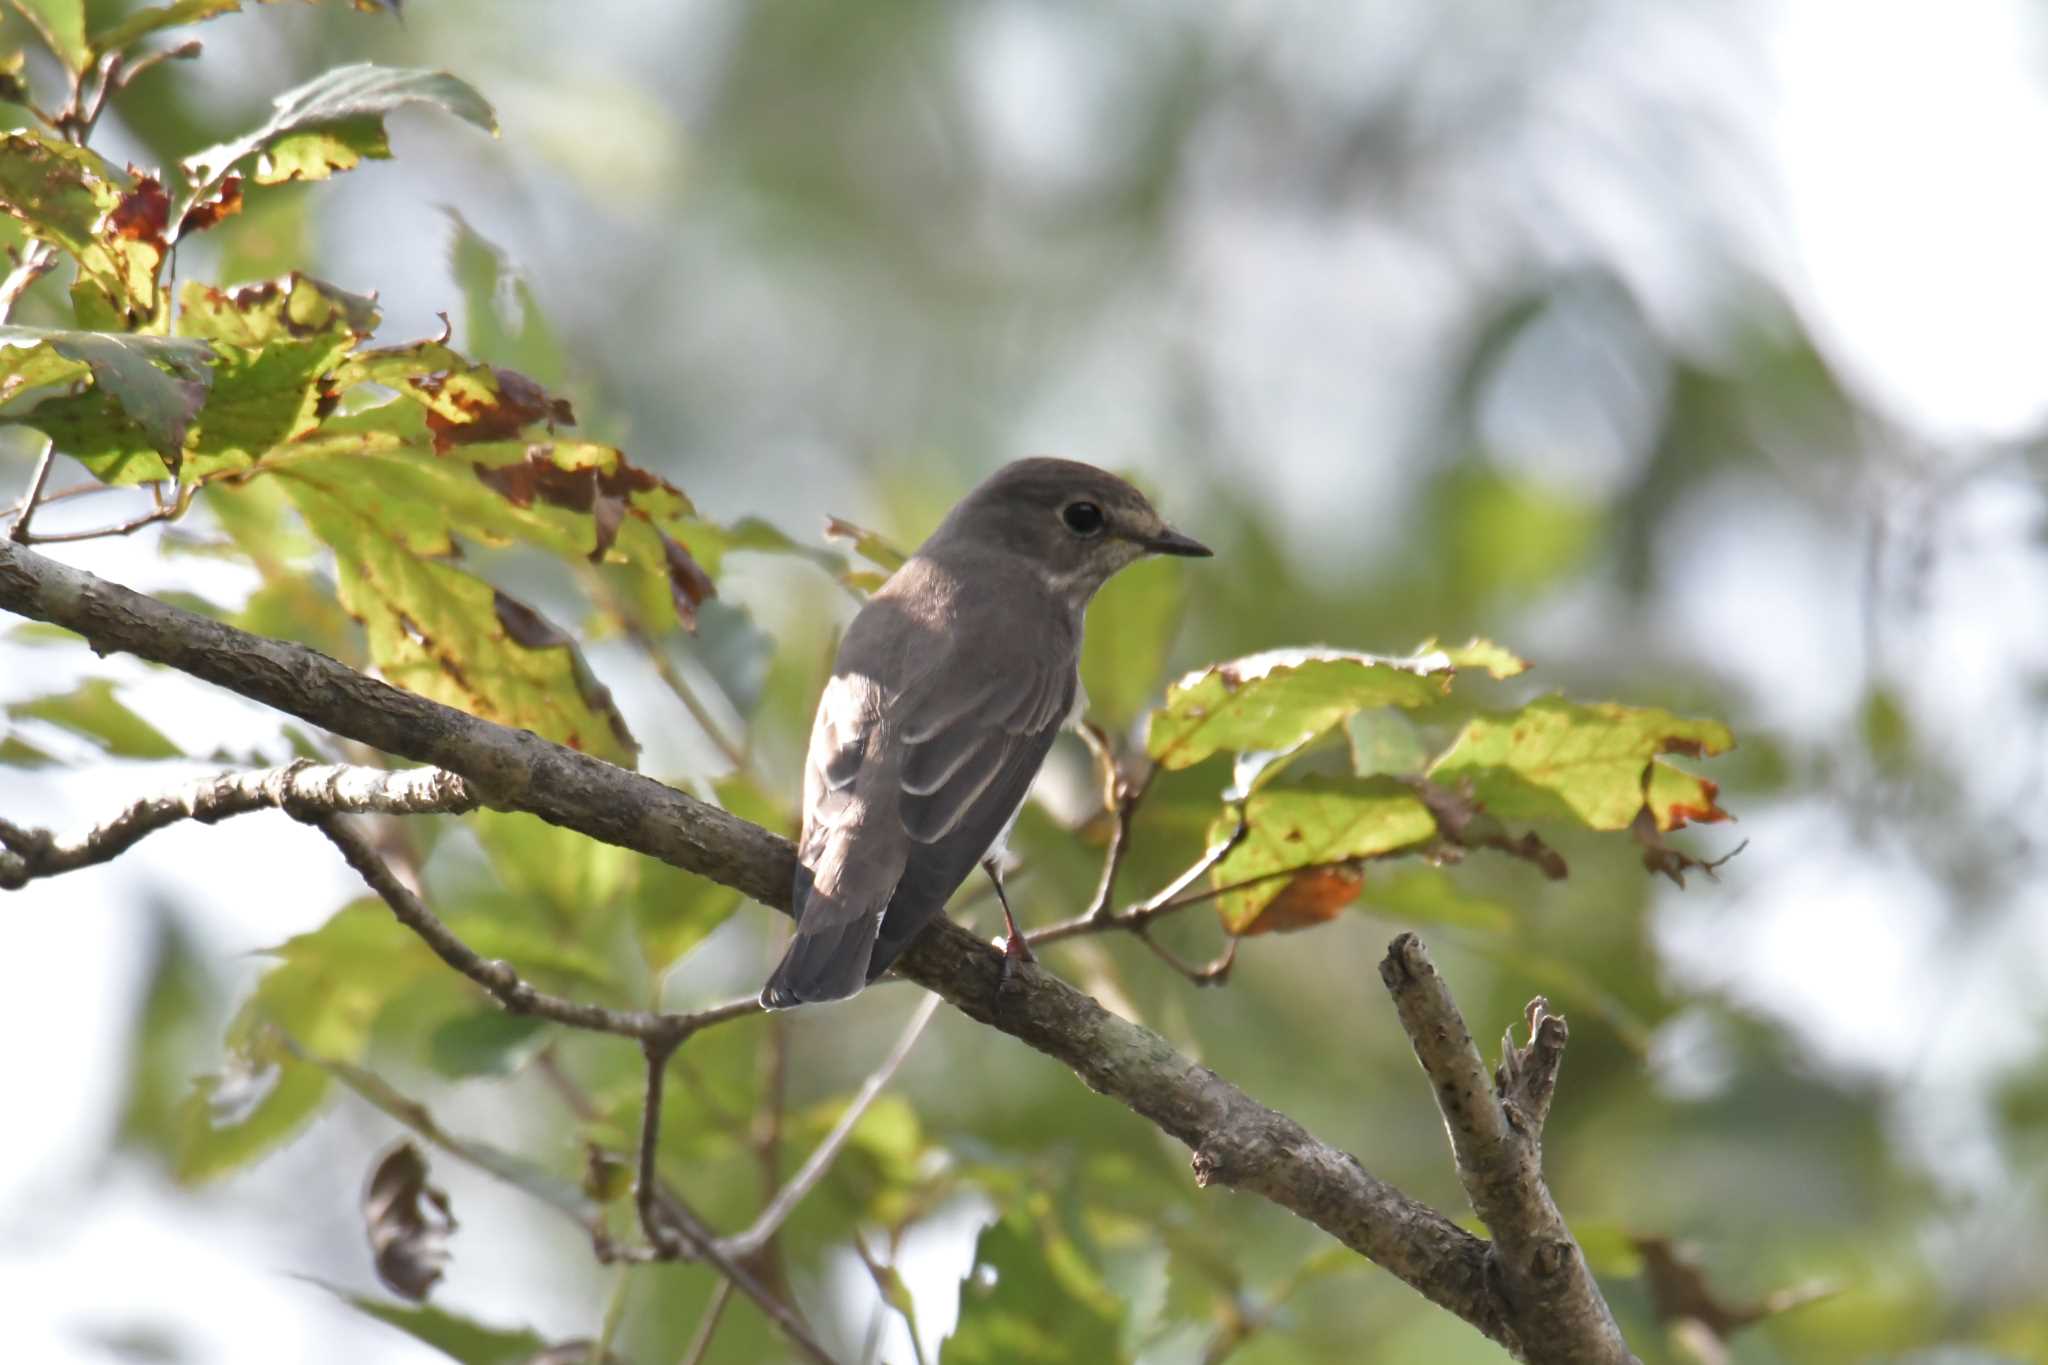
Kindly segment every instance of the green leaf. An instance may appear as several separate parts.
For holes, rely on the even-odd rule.
[[[427,1042],[428,1061],[436,1072],[452,1078],[511,1075],[545,1044],[548,1034],[547,1021],[491,1007],[469,1012],[443,1022],[430,1033]]]
[[[632,901],[633,929],[648,971],[658,977],[706,938],[737,911],[744,898],[734,890],[663,864],[643,860],[639,884]]]
[[[1120,1346],[1120,1325],[1123,1309],[1069,1237],[1024,1211],[1014,1211],[982,1231],[977,1246],[975,1267],[961,1286],[959,1321],[940,1352],[943,1365],[1058,1365],[1078,1361],[1110,1363],[1127,1359]]]
[[[1721,722],[1680,717],[1658,708],[1633,708],[1614,703],[1578,704],[1553,696],[1537,700],[1515,712],[1474,718],[1429,770],[1436,781],[1469,783],[1478,802],[1499,819],[1565,819],[1602,831],[1627,829],[1648,798],[1662,830],[1689,820],[1710,821],[1727,818],[1715,802],[1713,785],[1661,760],[1660,754],[1714,756],[1734,746],[1733,735]]]
[[[82,73],[93,64],[93,52],[86,39],[85,16],[85,0],[9,0],[14,8],[24,16],[49,48],[65,66],[75,73]]]
[[[1080,669],[1090,717],[1114,733],[1123,735],[1157,694],[1167,652],[1179,623],[1187,583],[1181,566],[1155,557],[1130,566],[1105,585],[1089,608]]]
[[[93,742],[111,756],[159,760],[185,756],[177,745],[120,701],[110,680],[89,679],[68,693],[55,694],[8,706],[7,713],[17,719],[36,719],[52,724]]]
[[[200,1078],[183,1106],[176,1173],[183,1182],[199,1182],[234,1170],[290,1139],[322,1107],[328,1092],[329,1073],[303,1056],[302,1048],[324,1058],[352,1058],[364,1051],[378,1010],[422,974],[446,970],[418,938],[396,921],[380,900],[363,900],[342,909],[317,930],[294,937],[273,951],[279,962],[263,976],[228,1030],[229,1059],[222,1074]]]
[[[470,85],[444,72],[361,63],[336,68],[275,98],[272,118],[250,133],[187,157],[181,165],[196,186],[212,185],[249,158],[258,158],[251,177],[260,185],[294,179],[319,179],[354,166],[364,157],[382,158],[390,156],[381,117],[399,108],[417,104],[432,106],[496,135],[497,125],[492,107]]]
[[[906,562],[908,555],[881,534],[835,516],[828,518],[825,529],[826,537],[847,541],[856,554],[876,565],[886,573],[892,573]]]
[[[1361,712],[1352,716],[1346,726],[1353,759],[1353,770],[1358,777],[1419,775],[1429,762],[1429,756],[1418,728],[1402,713],[1385,709]]]
[[[339,340],[359,341],[372,335],[380,320],[376,298],[355,294],[294,270],[276,280],[224,290],[190,280],[181,289],[176,334],[253,350],[278,341]]]
[[[0,396],[47,384],[57,372],[49,357],[86,365],[96,389],[80,395],[45,401],[17,419],[49,435],[63,453],[72,454],[108,482],[133,482],[168,476],[162,457],[177,461],[185,437],[215,378],[213,350],[202,341],[142,335],[0,326]]]
[[[475,509],[487,494],[464,465],[408,458],[402,451],[372,451],[386,434],[366,431],[356,449],[339,448],[293,463],[286,488],[310,527],[336,553],[341,601],[365,627],[371,661],[389,681],[433,699],[629,766],[638,746],[572,641],[530,608],[449,562],[458,551],[451,535],[451,510]]]
[[[70,254],[79,264],[79,285],[73,296],[84,308],[105,313],[109,324],[140,324],[154,317],[159,303],[157,280],[166,255],[170,202],[156,178],[122,172],[95,152],[31,130],[20,129],[0,135],[0,207],[23,223],[26,232]],[[101,320],[80,316],[89,327]]]
[[[1221,752],[1288,751],[1341,723],[1361,710],[1382,706],[1420,707],[1441,700],[1449,689],[1456,665],[1440,651],[1403,659],[1315,648],[1270,651],[1189,673],[1168,689],[1165,705],[1150,716],[1147,741],[1149,755],[1169,769],[1185,768]]]
[[[511,1330],[488,1327],[447,1311],[427,1305],[391,1304],[323,1285],[348,1305],[367,1316],[387,1324],[464,1365],[524,1365],[548,1349],[548,1343],[528,1329]]]
[[[138,10],[107,28],[92,34],[88,44],[94,52],[103,53],[125,49],[141,38],[165,28],[199,22],[225,13],[240,12],[240,0],[175,0],[174,3]]]
[[[1342,861],[1367,859],[1428,842],[1437,835],[1436,822],[1425,805],[1406,785],[1384,778],[1313,778],[1292,785],[1266,788],[1252,794],[1242,807],[1247,833],[1210,873],[1216,889],[1249,883],[1217,897],[1217,910],[1227,933],[1244,934],[1299,927],[1325,919],[1358,895],[1359,875],[1339,869],[1290,877],[1287,872]],[[1232,819],[1228,812],[1211,835],[1219,839],[1228,836]]]
[[[527,277],[513,265],[503,251],[476,231],[457,211],[446,209],[454,232],[450,248],[450,267],[465,299],[464,336],[469,350],[498,364],[510,366],[550,387],[559,386],[567,377],[563,351],[540,310]]]

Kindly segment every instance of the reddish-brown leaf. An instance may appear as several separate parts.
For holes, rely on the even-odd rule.
[[[1284,932],[1311,927],[1334,918],[1358,897],[1365,877],[1359,866],[1343,865],[1305,870],[1292,877],[1282,892],[1260,910],[1256,917],[1240,931],[1244,935]]]

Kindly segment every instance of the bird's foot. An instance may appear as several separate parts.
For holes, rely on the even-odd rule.
[[[1018,968],[1020,963],[1035,963],[1036,959],[1026,939],[1020,934],[1013,932],[1001,939],[1003,955],[999,976],[999,989],[1014,990],[1021,988],[1022,981]]]

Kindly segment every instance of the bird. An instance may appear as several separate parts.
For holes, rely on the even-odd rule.
[[[1073,460],[1038,457],[1007,463],[968,493],[860,609],[847,628],[816,711],[804,769],[802,820],[792,892],[796,932],[758,997],[766,1009],[850,998],[885,972],[979,864],[991,877],[1006,920],[1005,972],[1031,956],[1003,890],[1000,861],[1004,843],[1060,726],[1078,719],[1084,610],[1097,590],[1118,571],[1148,555],[1209,557],[1209,548],[1169,526],[1136,487],[1107,471]]]

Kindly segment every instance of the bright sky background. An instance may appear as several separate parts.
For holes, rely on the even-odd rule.
[[[36,1119],[0,1127],[0,1316],[12,1358],[63,1365],[116,1359],[78,1333],[124,1320],[174,1322],[191,1358],[225,1365],[441,1359],[353,1316],[319,1309],[324,1292],[279,1271],[302,1267],[367,1288],[357,1229],[318,1216],[298,1225],[271,1217],[339,1146],[336,1117],[253,1176],[200,1196],[169,1197],[131,1169],[117,1168],[76,1221],[52,1216],[111,1123],[137,959],[135,921],[153,895],[195,861],[241,869],[203,902],[205,946],[238,979],[258,969],[246,953],[314,923],[354,890],[346,870],[275,816],[159,835],[111,867],[65,877],[0,900],[16,947],[0,977],[0,1036],[38,1042],[0,1058],[0,1086]],[[2040,173],[2048,131],[2038,7],[2013,0],[1954,0],[1938,7],[1895,0],[1787,0],[1765,14],[1769,107],[1741,112],[1776,180],[1787,232],[1785,285],[1843,368],[1910,432],[1965,444],[2016,436],[2048,417],[2048,177]],[[1675,899],[1661,918],[1661,940],[1675,971],[1791,1017],[1822,1055],[1843,1065],[1931,1078],[1995,1064],[2028,1042],[2007,963],[2048,954],[2040,913],[2014,916],[1967,945],[1935,943],[1935,896],[1903,861],[1852,861],[1838,812],[1785,807],[1749,816],[1743,902]],[[1787,728],[1836,720],[1854,695],[1830,684],[1829,659],[1856,647],[1852,542],[1793,567],[1814,590],[1788,595],[1780,562],[1747,583],[1739,566],[1683,604],[1671,628],[1726,641],[1732,670],[1783,701]],[[444,1302],[567,1335],[587,1332],[591,1283],[569,1283],[509,1306],[490,1293],[536,1232],[466,1195],[474,1178],[449,1161],[436,1165],[467,1222]],[[0,769],[0,814],[74,830],[164,780],[165,766],[70,774]],[[200,748],[208,725],[231,742],[241,714],[197,685],[153,680],[127,694],[138,709]],[[1075,108],[1026,31],[1003,58],[991,116]],[[1949,659],[2014,648],[2002,604],[1980,575],[1955,588]],[[0,701],[52,690],[52,668],[141,679],[140,668],[0,645]],[[137,588],[187,581],[200,562],[159,563],[145,546],[114,542],[61,556]],[[1982,987],[1927,1029],[1917,1010],[1930,975],[1956,972]],[[923,1319],[943,1328],[962,1240],[934,1254]],[[1246,288],[1325,276],[1314,260],[1241,258]],[[1991,652],[1962,680],[1987,707],[2008,703],[2009,673]],[[1026,117],[1054,174],[1083,128]],[[1818,975],[1804,966],[1849,944],[1862,954]],[[1967,1122],[1927,1141],[1968,1141]]]

